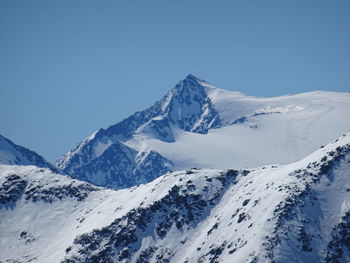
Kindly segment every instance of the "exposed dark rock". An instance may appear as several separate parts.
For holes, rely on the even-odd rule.
[[[212,179],[221,182],[221,186],[209,203],[201,194],[186,193],[184,195],[182,189],[193,183],[190,179],[185,185],[180,186],[174,185],[165,196],[148,207],[141,207],[132,210],[122,217],[117,219],[108,226],[77,237],[74,241],[74,246],[77,246],[79,253],[79,257],[74,254],[70,255],[71,250],[67,252],[67,255],[64,261],[66,263],[73,259],[77,262],[85,262],[94,259],[94,262],[107,262],[112,261],[117,258],[120,260],[126,260],[140,248],[143,237],[150,231],[160,238],[164,238],[172,226],[175,225],[177,229],[190,228],[194,227],[209,214],[210,209],[218,202],[228,186],[235,182],[237,173],[228,172],[220,174]],[[158,251],[156,258],[162,262],[166,262],[171,255],[165,251]],[[155,250],[151,250],[144,253],[138,260],[142,262],[153,256]],[[213,250],[213,254],[219,254],[219,250]],[[128,252],[125,252],[125,248],[128,248]]]
[[[48,202],[52,202],[57,200],[61,200],[64,198],[74,198],[79,201],[83,201],[88,196],[90,192],[98,190],[99,189],[87,184],[76,184],[72,182],[70,184],[53,186],[49,187],[37,183],[33,183],[28,186],[25,192],[25,200],[31,200],[34,202],[40,201]]]
[[[28,182],[18,175],[14,174],[10,174],[5,177],[4,181],[0,187],[0,208],[4,207],[8,208],[9,207],[13,208],[14,207],[16,202],[20,199],[28,183]]]
[[[342,217],[342,221],[333,229],[331,236],[331,240],[328,245],[327,249],[327,253],[324,261],[328,263],[345,262],[343,256],[346,253],[348,256],[350,252],[350,211],[349,211]]]
[[[298,236],[298,240],[301,244],[301,247],[300,247],[302,251],[311,252],[312,250],[311,243],[312,239],[310,234],[306,231],[304,226],[303,225],[300,229]]]

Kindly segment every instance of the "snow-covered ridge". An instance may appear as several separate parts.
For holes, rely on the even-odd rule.
[[[129,140],[136,134],[141,134],[151,139],[157,139],[161,141],[174,142],[174,130],[178,129],[200,133],[206,133],[209,129],[220,125],[220,121],[210,100],[205,93],[205,88],[200,84],[205,82],[190,75],[187,78],[177,84],[175,88],[171,90],[159,101],[144,111],[137,112],[119,123],[111,126],[107,129],[101,129],[90,136],[56,162],[57,166],[79,179],[89,178],[89,181],[98,185],[119,188],[133,184],[129,179],[133,177],[139,178],[134,182],[142,183],[147,182],[154,178],[160,176],[165,170],[170,170],[172,162],[153,149],[137,150],[138,154],[157,153],[157,160],[149,160],[147,166],[152,168],[147,170],[151,173],[146,180],[144,175],[138,175],[135,171],[142,172],[140,167],[137,166],[122,172],[119,166],[108,171],[109,179],[97,177],[104,177],[106,171],[102,172],[103,167],[98,168],[94,163],[101,163],[112,162],[106,158],[105,151],[115,144],[119,145],[123,144],[123,149],[128,148],[125,142]],[[124,160],[134,166],[135,160],[131,155],[130,160]],[[135,151],[135,149],[131,148],[126,151]],[[165,169],[159,169],[159,165]]]
[[[34,165],[39,167],[48,168],[54,171],[58,172],[58,169],[53,165],[46,161],[43,157],[32,151],[22,146],[18,145],[1,135],[0,136],[0,164],[17,165]]]
[[[99,185],[119,188],[131,185],[136,182],[145,183],[143,176],[135,175],[135,171],[140,171],[132,154],[129,160],[112,158],[103,153],[115,144],[122,144],[125,151],[136,152],[136,156],[150,152],[157,153],[157,157],[163,164],[160,172],[155,168],[160,162],[149,160],[147,167],[152,167],[153,173],[148,179],[158,178],[165,170],[182,170],[194,167],[222,169],[231,168],[253,167],[278,163],[285,164],[299,160],[350,129],[350,93],[314,92],[270,98],[259,98],[221,89],[193,75],[189,75],[181,81],[162,98],[150,107],[134,114],[120,122],[105,129],[100,129],[58,160],[56,165],[78,179],[89,178],[89,182]],[[134,168],[122,173],[118,163],[128,162]],[[101,164],[112,164],[108,171]],[[104,174],[109,175],[107,181]],[[133,181],[134,176],[139,179]]]
[[[185,171],[170,172],[145,185],[117,191],[94,187],[67,177],[53,173],[49,170],[32,166],[0,165],[0,251],[0,261],[35,262],[226,262],[349,262],[349,249],[347,241],[350,206],[350,182],[348,177],[350,169],[350,132],[303,159],[293,164],[265,166],[253,169],[225,170],[192,169]]]
[[[67,198],[75,198],[79,201],[83,201],[90,192],[100,190],[86,183],[74,180],[71,178],[58,174],[54,174],[51,170],[34,166],[0,165],[0,183],[1,187],[0,191],[1,209],[12,209],[16,204],[17,200],[24,199],[34,202],[41,201],[49,203]]]

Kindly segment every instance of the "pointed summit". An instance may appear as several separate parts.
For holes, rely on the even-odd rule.
[[[187,80],[198,81],[203,81],[203,80],[199,78],[192,74],[188,74],[185,79]]]
[[[86,139],[56,162],[57,166],[74,177],[88,181],[97,185],[118,188],[122,188],[140,183],[148,182],[161,175],[172,167],[172,162],[158,153],[149,155],[142,163],[137,163],[137,157],[144,155],[143,148],[137,152],[122,143],[130,141],[135,136],[171,143],[175,141],[175,131],[181,130],[189,132],[205,134],[209,129],[221,127],[221,120],[212,102],[206,93],[205,89],[209,84],[190,73],[186,78],[182,80],[161,99],[145,110],[137,112],[120,122],[105,129],[101,129]]]
[[[182,80],[160,101],[161,107],[161,115],[166,116],[171,123],[182,130],[200,133],[206,133],[211,128],[218,127],[221,125],[221,121],[211,101],[206,92],[206,88],[210,85],[207,82],[189,73],[186,78]]]
[[[203,83],[207,83],[206,81],[192,74],[188,74],[185,79],[184,79],[180,82],[187,82],[199,84]]]
[[[204,94],[203,85],[204,83],[208,83],[206,81],[199,78],[192,74],[188,74],[185,78],[179,81],[177,85],[173,88],[173,91],[180,92],[178,91],[182,92],[185,90],[200,90],[202,94],[203,92]]]

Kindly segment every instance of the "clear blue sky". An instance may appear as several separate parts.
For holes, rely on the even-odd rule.
[[[152,1],[98,1],[78,0],[72,1],[0,0],[0,133],[17,143],[33,149],[52,162],[98,128],[106,127],[119,121],[134,112],[149,106],[163,95],[190,72],[224,89],[237,90],[249,95],[262,96],[274,96],[313,90],[350,91],[350,1],[294,0],[190,1]]]

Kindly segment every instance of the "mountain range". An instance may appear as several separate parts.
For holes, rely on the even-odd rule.
[[[99,129],[58,160],[56,164],[60,169],[74,177],[96,185],[119,189],[149,182],[170,170],[183,170],[195,167],[221,169],[252,167],[278,163],[285,164],[299,160],[349,130],[350,116],[350,94],[320,91],[272,98],[258,98],[220,89],[192,75],[188,75],[185,79],[181,81],[160,100],[150,107],[136,113],[116,124],[104,129]]]
[[[223,263],[258,262],[281,263],[308,262],[350,262],[350,94],[320,91],[272,98],[258,98],[220,89],[192,75],[188,75],[155,104],[105,129],[99,129],[62,157],[53,165],[36,153],[0,135],[0,263],[49,262],[74,263],[85,262],[136,262],[180,262],[187,263],[202,262]]]
[[[120,190],[115,190],[93,186],[69,177],[54,173],[50,169],[33,166],[0,165],[0,234],[0,262],[189,262],[334,262],[349,262],[350,248],[350,132],[297,162],[285,165],[273,165],[250,169],[215,170],[211,169],[191,169],[184,171],[169,172],[147,184]]]

